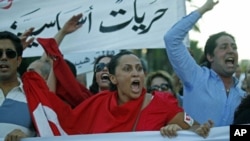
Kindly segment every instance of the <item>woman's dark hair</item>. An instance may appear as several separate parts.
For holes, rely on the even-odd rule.
[[[95,70],[96,66],[102,58],[108,57],[111,58],[114,56],[110,54],[106,55],[103,55],[96,58],[94,64],[93,69],[94,73],[92,81],[92,83],[89,88],[90,91],[94,94],[98,93],[99,91],[99,86],[96,80],[96,71]]]
[[[214,49],[216,48],[217,44],[216,45],[216,40],[222,36],[227,36],[231,37],[235,42],[235,38],[230,34],[223,31],[224,32],[221,32],[211,35],[206,42],[204,51],[204,55],[201,58],[200,64],[201,66],[205,66],[209,68],[211,68],[211,64],[207,59],[207,55],[210,54],[208,55],[213,56],[214,54]]]
[[[75,64],[74,64],[70,61],[66,59],[64,59],[67,64],[69,67],[71,71],[76,78],[77,74],[77,70],[75,66]]]
[[[11,40],[11,41],[14,45],[18,56],[22,56],[23,52],[23,48],[20,38],[16,35],[8,31],[4,31],[0,32],[0,39],[7,39]]]
[[[141,59],[140,58],[143,69],[144,73],[147,74],[148,70],[147,62],[145,60]]]
[[[250,95],[247,95],[241,102],[237,109],[236,110],[234,114],[234,124],[246,124],[250,123],[250,121],[249,114],[244,113],[247,111],[250,112]]]
[[[117,66],[119,63],[120,58],[125,55],[129,55],[131,54],[135,55],[134,53],[127,50],[123,50],[119,52],[119,53],[112,57],[112,59],[110,61],[109,66],[108,64],[109,73],[115,75],[115,70]],[[117,86],[113,84],[112,83],[111,81],[110,86],[109,90],[111,91],[113,91],[117,90]]]

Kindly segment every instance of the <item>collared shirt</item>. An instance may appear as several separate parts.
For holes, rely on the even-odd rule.
[[[192,28],[196,22],[200,19],[201,15],[196,11],[195,11],[184,17],[178,22],[165,34],[164,39],[166,47],[166,51],[174,70],[183,83],[184,87],[183,107],[185,111],[189,114],[197,121],[202,124],[203,123],[210,119],[214,121],[214,126],[227,126],[233,123],[234,113],[240,103],[245,94],[237,85],[236,79],[234,79],[234,85],[230,89],[228,97],[223,83],[221,79],[215,71],[206,67],[199,66],[190,54],[187,49],[183,43],[184,39],[188,33]]]
[[[18,80],[20,84],[19,86],[15,87],[10,91],[8,93],[6,97],[4,95],[2,89],[0,89],[0,138],[5,136],[9,133],[15,129],[20,129],[25,133],[30,136],[34,136],[34,131],[31,118],[27,104],[26,97],[23,90],[23,85],[20,79],[18,79]]]

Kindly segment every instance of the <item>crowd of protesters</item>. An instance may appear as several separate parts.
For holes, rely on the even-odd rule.
[[[204,57],[201,64],[197,64],[189,50],[183,43],[184,38],[201,17],[216,6],[220,1],[207,0],[204,4],[175,23],[164,35],[164,41],[168,58],[174,70],[173,74],[163,70],[152,72],[146,72],[145,63],[131,51],[124,50],[114,55],[106,55],[98,57],[95,61],[93,71],[94,73],[92,83],[89,88],[77,81],[77,74],[76,69],[70,60],[64,59],[59,47],[64,37],[68,34],[78,30],[82,26],[78,21],[82,18],[82,14],[72,16],[52,39],[36,38],[44,49],[43,56],[30,64],[23,76],[19,76],[17,71],[22,61],[22,53],[29,44],[36,39],[28,37],[34,29],[30,28],[19,37],[9,31],[0,31],[0,136],[7,141],[15,141],[27,137],[43,136],[44,131],[38,117],[34,112],[38,103],[48,104],[57,116],[61,127],[67,135],[121,132],[144,131],[159,131],[162,136],[175,137],[178,130],[190,130],[203,137],[207,137],[212,127],[228,126],[232,124],[244,124],[249,123],[249,112],[250,75],[246,72],[244,81],[238,85],[240,79],[235,76],[237,68],[239,68],[237,46],[234,36],[226,32],[220,32],[211,35],[206,42],[204,50]],[[63,135],[62,131],[56,130],[54,126],[50,126],[54,135]],[[72,122],[64,122],[68,120]]]

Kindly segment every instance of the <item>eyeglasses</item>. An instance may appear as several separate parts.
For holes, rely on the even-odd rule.
[[[159,86],[160,85],[154,85],[149,88],[149,90],[150,92],[155,91],[168,91],[170,89],[171,91],[171,86],[168,84],[164,83]]]
[[[98,63],[97,65],[96,63],[95,72],[100,72],[101,71],[106,67],[108,67],[108,64],[102,63]]]
[[[11,59],[16,57],[17,55],[16,51],[9,49],[5,50],[5,51],[4,50],[0,50],[0,58],[2,58],[4,51],[5,52],[6,56]]]

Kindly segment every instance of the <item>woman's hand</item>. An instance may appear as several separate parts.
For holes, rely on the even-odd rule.
[[[207,12],[213,9],[215,6],[216,5],[219,3],[219,0],[207,0],[206,3],[202,4],[204,5],[202,6],[201,7],[197,9],[200,14],[202,15]]]
[[[30,28],[27,30],[19,37],[23,46],[23,50],[24,50],[33,42],[35,38],[34,37],[28,38],[31,36],[34,29],[32,26],[31,28]]]
[[[27,136],[23,131],[19,129],[16,129],[14,130],[8,134],[7,135],[4,140],[5,141],[20,141],[21,137],[22,138],[28,137]]]
[[[209,135],[210,129],[211,128],[212,128],[214,124],[213,121],[209,120],[207,121],[209,122],[202,124],[204,125],[200,125],[195,131],[195,133],[196,133],[201,136],[205,138]]]
[[[166,136],[170,138],[172,137],[176,137],[177,135],[177,131],[182,130],[182,129],[179,125],[175,124],[171,124],[167,125],[161,128],[160,131],[160,132],[162,136]]]

